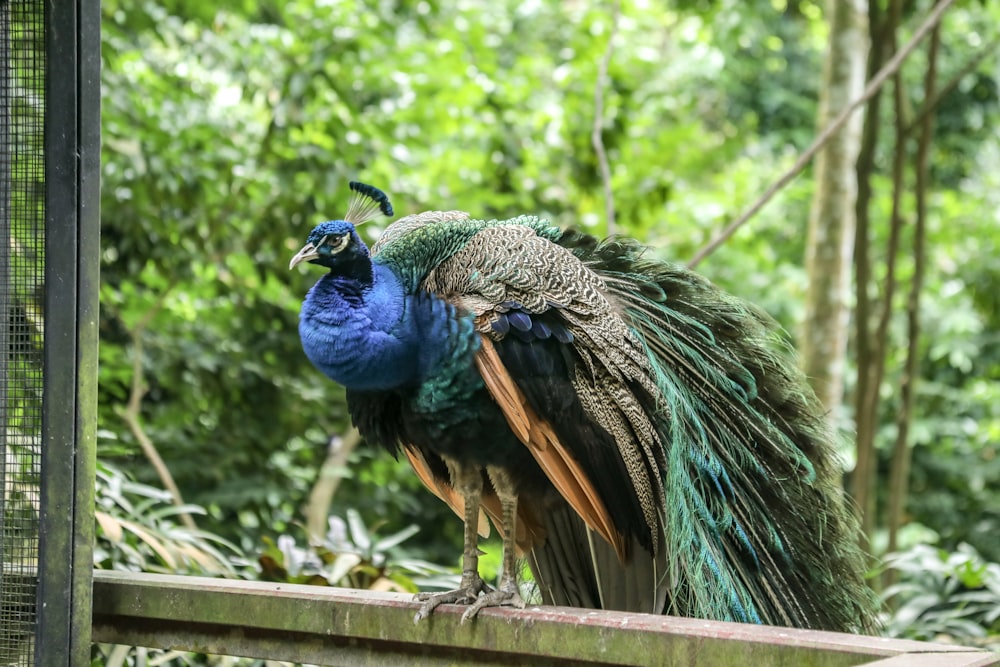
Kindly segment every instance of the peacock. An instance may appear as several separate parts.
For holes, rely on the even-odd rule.
[[[304,351],[315,367],[345,388],[351,419],[366,439],[407,458],[420,481],[465,521],[461,581],[458,590],[418,595],[417,623],[442,603],[466,604],[463,623],[488,606],[524,606],[517,580],[519,559],[527,560],[544,603],[814,629],[867,632],[876,627],[876,603],[864,580],[866,557],[859,545],[858,524],[839,487],[839,470],[821,407],[798,368],[783,335],[765,314],[679,265],[651,259],[641,243],[621,236],[604,240],[527,215],[501,220],[481,220],[459,211],[433,211],[403,217],[387,228],[369,250],[355,228],[378,215],[394,215],[388,197],[374,186],[351,182],[353,194],[344,218],[318,224],[289,266],[310,262],[328,270],[305,295],[298,328]],[[495,589],[478,575],[478,537],[489,533],[491,522],[503,539],[502,571]]]

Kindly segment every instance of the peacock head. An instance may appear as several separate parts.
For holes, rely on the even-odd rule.
[[[290,260],[289,269],[293,268],[300,263],[307,262],[324,266],[333,270],[354,262],[360,257],[368,257],[368,249],[358,235],[353,224],[344,220],[333,220],[322,223],[314,228],[308,237],[306,245]]]
[[[342,220],[333,220],[321,223],[312,230],[305,245],[290,261],[289,269],[294,268],[298,263],[307,262],[322,265],[332,270],[345,269],[352,266],[360,259],[367,259],[369,255],[368,249],[356,231],[356,226],[368,221],[380,213],[390,217],[394,212],[386,194],[375,187],[357,182],[350,182],[349,187],[355,193],[349,205],[347,213]]]

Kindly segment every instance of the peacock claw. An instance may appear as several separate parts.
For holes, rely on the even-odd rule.
[[[511,606],[520,609],[525,608],[525,603],[516,588],[502,587],[499,589],[485,592],[476,599],[462,615],[461,624],[475,617],[481,609],[488,607]]]
[[[497,592],[475,575],[467,584],[463,580],[463,585],[459,589],[438,593],[420,593],[415,596],[415,600],[424,603],[414,616],[414,624],[418,623],[423,619],[429,617],[435,608],[442,604],[477,604],[481,593],[489,595]]]

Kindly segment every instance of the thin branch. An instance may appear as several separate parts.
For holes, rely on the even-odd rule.
[[[614,50],[614,45],[619,26],[621,13],[621,0],[617,0],[612,10],[611,25],[607,46],[604,54],[599,64],[594,96],[595,114],[591,138],[592,144],[597,156],[604,192],[608,236],[612,236],[616,230],[616,215],[609,163],[603,140],[604,110],[604,92],[608,77],[608,70]]]
[[[941,101],[949,95],[967,75],[976,69],[984,60],[995,52],[1000,46],[1000,35],[997,36],[967,61],[965,65],[943,86],[932,94],[928,92],[929,97],[925,97],[925,101],[920,110],[906,128],[907,135],[917,129],[923,129],[923,124],[926,118],[934,113]]]
[[[696,253],[688,264],[688,268],[693,268],[722,245],[726,241],[745,223],[758,212],[782,189],[801,172],[815,155],[847,121],[856,109],[862,105],[878,91],[888,78],[896,74],[904,61],[934,26],[938,24],[945,11],[955,0],[944,0],[935,7],[907,44],[873,77],[860,97],[843,109],[841,113],[827,125],[809,148],[801,154],[792,167],[767,189],[764,194],[733,222],[726,226],[722,232]]]
[[[127,406],[122,412],[122,417],[136,439],[145,455],[157,473],[164,487],[170,494],[174,505],[181,507],[184,503],[181,493],[164,461],[143,427],[141,419],[141,404],[146,391],[142,361],[143,345],[143,335],[154,317],[162,307],[174,284],[172,283],[163,290],[154,304],[135,325],[131,332],[133,347],[133,361],[131,390]],[[184,525],[193,531],[197,528],[194,518],[187,512],[180,512],[178,516]]]

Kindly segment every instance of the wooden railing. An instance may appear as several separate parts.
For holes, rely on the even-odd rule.
[[[843,634],[704,621],[694,619],[552,607],[486,609],[472,622],[459,624],[461,609],[444,605],[428,620],[413,624],[416,606],[408,595],[347,589],[177,576],[94,571],[92,641],[329,665],[630,665],[842,667],[860,665],[884,667],[981,667],[1000,664],[1000,655],[969,648]]]

